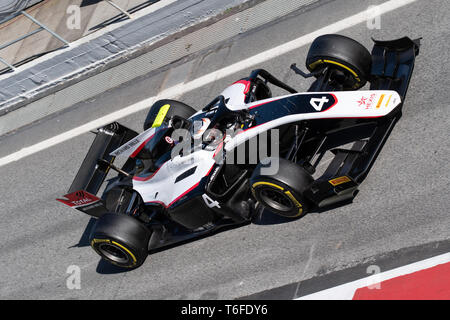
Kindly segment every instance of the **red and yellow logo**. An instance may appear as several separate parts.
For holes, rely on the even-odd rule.
[[[343,177],[334,178],[336,179],[329,180],[329,183],[334,186],[338,186],[338,185],[346,183],[351,181],[351,179],[350,178],[346,176],[341,176]]]

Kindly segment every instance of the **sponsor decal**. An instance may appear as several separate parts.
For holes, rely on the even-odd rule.
[[[388,107],[390,101],[392,97],[392,95],[390,95],[387,101],[385,106]]]
[[[91,244],[100,243],[110,243],[110,240],[108,239],[96,239],[94,238],[91,242]]]
[[[366,109],[367,110],[371,108],[373,106],[376,95],[375,92],[368,97],[364,97],[364,96],[358,101],[357,102],[359,105],[359,107],[362,107]],[[384,99],[384,96],[383,97]]]
[[[210,181],[214,181],[214,180],[216,176],[219,171],[220,167],[216,167],[216,169],[214,170],[212,175],[211,176]]]
[[[101,200],[97,197],[96,196],[91,194],[86,191],[82,190],[65,195],[64,197],[67,199],[55,199],[70,207],[75,208],[79,207],[93,204]]]
[[[169,104],[165,104],[167,105],[162,106],[159,111],[152,125],[152,128],[160,127],[162,124],[171,106]]]
[[[386,95],[382,94],[377,104],[376,108],[379,109],[381,106],[383,100],[385,96]]]
[[[127,151],[131,149],[140,143],[139,139],[135,139],[137,138],[130,140],[127,144],[123,145],[120,149],[118,149],[113,153],[110,154],[116,156],[117,156],[122,154]]]
[[[334,178],[336,179],[329,180],[329,183],[334,186],[338,186],[338,185],[346,183],[351,181],[351,179],[350,178],[346,176],[341,176],[343,177]]]
[[[397,98],[394,98],[393,100],[393,104],[396,104],[397,100]]]
[[[145,145],[148,142],[152,139],[156,131],[154,128],[150,128],[129,141],[117,149],[110,153],[110,155],[116,157],[121,156],[128,157],[132,157],[136,156],[139,152]]]
[[[174,142],[174,141],[171,137],[167,136],[166,135],[165,140],[168,144],[173,144]]]
[[[103,203],[101,201],[97,201],[90,204],[89,204],[78,209],[84,212],[89,214],[90,211],[96,209],[100,207],[103,207]]]
[[[367,105],[366,104],[367,99],[366,97],[362,97],[361,100],[358,101],[360,107],[363,106]]]

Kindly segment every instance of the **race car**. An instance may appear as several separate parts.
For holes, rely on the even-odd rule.
[[[291,69],[302,77],[315,79],[307,92],[298,92],[263,69],[254,70],[250,75],[232,84],[206,106],[198,110],[178,101],[165,99],[155,102],[149,111],[140,134],[116,122],[100,128],[67,194],[58,201],[98,219],[90,235],[90,245],[102,258],[115,265],[125,268],[135,268],[142,265],[149,253],[176,244],[211,234],[225,227],[238,226],[250,223],[268,211],[286,218],[298,219],[310,211],[321,210],[352,201],[400,116],[420,45],[420,39],[412,40],[406,37],[391,41],[374,41],[372,53],[357,41],[341,35],[330,34],[315,38],[309,50],[306,61],[307,73],[292,64]],[[287,92],[283,96],[272,97],[273,86]],[[118,174],[105,183],[109,170],[113,170]],[[120,167],[113,164],[116,159],[123,159]],[[332,155],[330,159],[324,160],[324,154]]]

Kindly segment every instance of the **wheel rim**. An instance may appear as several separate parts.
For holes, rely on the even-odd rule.
[[[279,211],[286,212],[292,211],[294,209],[294,205],[290,198],[282,192],[282,191],[270,188],[261,188],[259,194],[264,203],[270,207]]]
[[[99,245],[98,249],[103,256],[109,260],[110,260],[114,262],[122,264],[126,264],[129,260],[129,258],[126,252],[121,248],[117,246],[108,243],[104,243]]]

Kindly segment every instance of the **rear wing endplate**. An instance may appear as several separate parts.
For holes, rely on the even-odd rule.
[[[99,129],[93,142],[75,178],[68,192],[69,193],[81,190],[87,191],[91,194],[96,195],[105,179],[110,167],[104,163],[112,164],[116,158],[109,154],[137,135],[135,131],[127,128],[116,122]],[[104,160],[100,162],[99,160]]]
[[[136,132],[121,125],[116,122],[100,128],[96,133],[96,136],[72,184],[63,199],[57,199],[57,201],[94,217],[99,217],[106,213],[107,209],[103,200],[96,196],[107,175],[110,168],[114,168],[113,164],[115,157],[109,154],[138,135]]]

